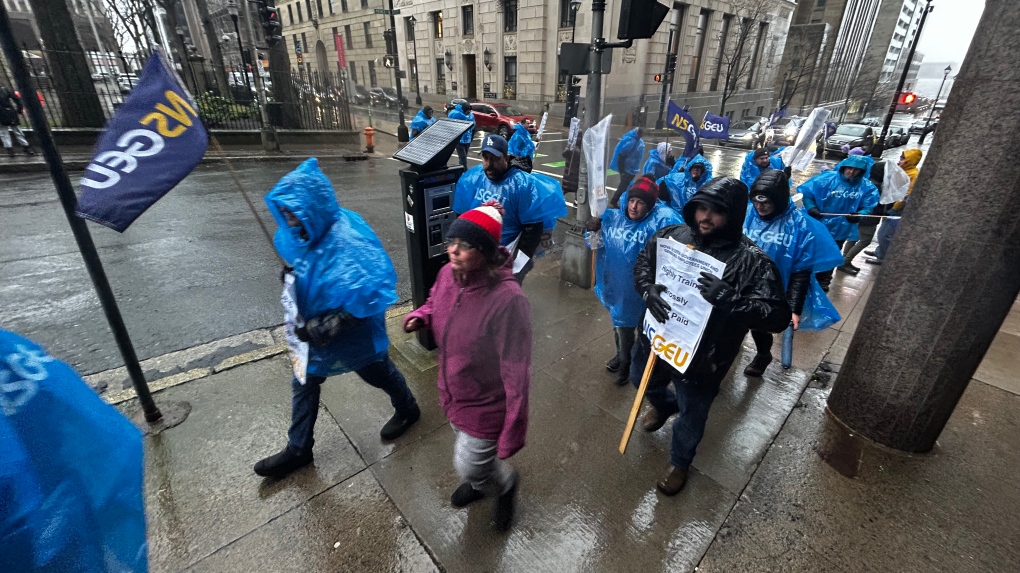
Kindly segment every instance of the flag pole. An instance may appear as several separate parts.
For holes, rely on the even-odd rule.
[[[145,420],[151,424],[162,420],[162,413],[154,402],[97,251],[85,221],[76,215],[77,197],[51,133],[35,88],[28,74],[23,55],[16,45],[8,12],[4,4],[0,2],[0,44],[11,66],[11,70],[41,150],[47,164],[63,209],[121,354],[144,413]]]

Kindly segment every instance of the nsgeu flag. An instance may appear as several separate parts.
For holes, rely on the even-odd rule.
[[[670,100],[668,106],[668,126],[681,134],[685,140],[685,147],[682,157],[689,158],[696,156],[699,141],[698,128],[692,117],[675,103]]]
[[[207,133],[198,117],[197,107],[162,53],[157,50],[147,63],[136,86],[108,124],[96,147],[92,160],[82,178],[77,215],[123,233],[143,213],[191,172],[205,154],[208,141]]]
[[[699,132],[699,137],[703,139],[724,139],[728,138],[728,131],[730,123],[730,118],[726,116],[719,116],[706,111],[706,113]]]

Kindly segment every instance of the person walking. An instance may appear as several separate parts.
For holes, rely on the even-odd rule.
[[[843,264],[835,269],[840,272],[852,275],[857,275],[861,269],[853,264],[854,258],[868,247],[874,239],[879,223],[882,219],[878,217],[887,213],[888,205],[878,204],[872,210],[869,216],[863,216],[858,224],[858,232],[859,238],[855,240],[847,240],[843,250],[845,254]],[[879,161],[872,165],[870,172],[869,179],[877,188],[881,196],[885,174],[885,161]]]
[[[456,148],[459,160],[461,166],[467,168],[467,157],[470,149],[470,145],[473,140],[476,126],[474,115],[468,102],[463,99],[457,99],[452,102],[457,106],[448,113],[448,118],[457,120],[468,121],[474,125],[463,134]]]
[[[910,179],[910,184],[906,195],[903,200],[893,203],[886,215],[901,217],[919,173],[918,166],[923,156],[921,149],[909,149],[902,152],[898,163],[904,170]],[[865,251],[865,255],[870,255],[875,258],[865,260],[867,264],[878,265],[882,264],[898,227],[900,219],[887,218],[883,220],[878,232],[878,247],[873,251]]]
[[[0,85],[0,141],[11,157],[16,156],[12,140],[12,133],[15,142],[22,147],[25,154],[30,156],[35,154],[20,126],[20,117],[23,111],[23,105],[19,96],[8,87]]]
[[[389,357],[385,318],[386,309],[396,301],[396,272],[378,237],[359,215],[339,205],[333,188],[313,157],[282,178],[264,198],[279,227],[273,240],[278,253],[288,263],[284,278],[296,307],[296,313],[287,313],[287,328],[299,339],[307,343],[306,372],[296,372],[292,380],[292,411],[287,446],[281,451],[254,464],[254,472],[263,477],[280,478],[313,462],[313,432],[319,409],[321,386],[327,377],[353,371],[368,384],[385,391],[395,412],[379,432],[383,440],[394,440],[404,434],[420,417],[420,409],[404,378]]]
[[[433,116],[434,111],[431,106],[426,105],[420,110],[417,113],[410,124],[410,136],[409,140],[413,140],[413,138],[437,121]]]
[[[508,151],[511,157],[511,164],[527,173],[531,173],[533,169],[533,164],[536,147],[527,128],[520,124],[516,124],[513,134],[508,142]]]
[[[438,375],[439,401],[455,435],[454,466],[463,483],[450,496],[453,507],[462,507],[488,496],[496,496],[493,524],[498,531],[506,531],[512,523],[520,474],[506,462],[525,446],[528,425],[532,338],[531,316],[528,300],[512,275],[510,253],[499,245],[502,229],[501,206],[494,201],[465,213],[452,223],[447,234],[449,263],[441,268],[427,302],[404,318],[404,331],[431,330],[438,344]]]
[[[657,181],[663,201],[667,203],[676,213],[682,214],[684,206],[697,191],[706,183],[712,179],[713,167],[711,163],[701,155],[696,155],[685,170],[674,171]]]
[[[642,167],[642,161],[644,154],[645,144],[642,138],[643,130],[640,126],[627,132],[623,135],[615,148],[609,168],[619,172],[619,182],[615,191],[609,202],[610,208],[619,208],[619,198],[627,189]]]
[[[770,154],[769,150],[764,148],[759,148],[747,153],[741,168],[740,180],[749,188],[764,170],[771,169],[784,170],[785,167],[781,158],[778,153]],[[787,173],[788,178],[791,176]]]
[[[742,233],[748,200],[748,189],[739,179],[724,177],[711,180],[688,201],[683,210],[684,225],[666,227],[655,233],[638,256],[634,271],[635,288],[644,298],[648,310],[658,322],[665,322],[672,307],[663,299],[664,285],[655,283],[658,239],[671,239],[717,259],[726,265],[722,278],[704,272],[698,281],[701,294],[713,307],[699,344],[685,373],[681,374],[660,358],[656,359],[646,395],[652,407],[642,421],[643,430],[650,432],[659,430],[672,415],[678,414],[673,423],[669,467],[656,485],[664,493],[671,496],[680,492],[686,482],[690,466],[704,433],[709,410],[748,330],[780,333],[791,322],[791,312],[778,268],[762,250]],[[642,331],[632,357],[631,381],[639,381],[651,350],[648,336]]]
[[[652,234],[663,227],[682,224],[680,216],[665,204],[658,201],[659,188],[651,178],[643,175],[634,182],[624,196],[624,209],[607,209],[601,218],[591,217],[585,227],[592,232],[601,231],[604,246],[596,251],[596,276],[595,293],[609,312],[613,322],[617,354],[606,363],[607,370],[616,374],[616,385],[625,385],[630,377],[631,356],[637,329],[644,314],[645,306],[640,296],[634,287],[633,276],[634,265],[638,254]]]
[[[670,173],[672,167],[675,163],[670,164],[671,154],[671,146],[666,142],[660,142],[655,148],[649,152],[649,157],[642,169],[642,174],[649,177],[654,181],[657,181]]]

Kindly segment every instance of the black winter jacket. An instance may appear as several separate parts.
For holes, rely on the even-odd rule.
[[[769,257],[752,241],[744,236],[742,228],[748,201],[748,189],[742,182],[733,178],[716,178],[705,184],[685,205],[683,214],[686,225],[668,226],[655,233],[638,256],[634,271],[635,289],[643,295],[655,284],[657,242],[659,238],[667,237],[695,248],[727,264],[722,279],[737,291],[737,301],[729,308],[714,307],[699,346],[687,372],[681,375],[661,359],[657,360],[656,369],[667,368],[672,375],[700,384],[720,384],[740,350],[741,344],[749,329],[770,332],[782,332],[791,321],[791,311],[778,269]],[[707,238],[696,232],[695,211],[702,202],[727,213],[727,224]],[[642,332],[643,342],[648,343]]]

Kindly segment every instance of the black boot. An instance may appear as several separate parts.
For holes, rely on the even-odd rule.
[[[493,521],[496,530],[500,532],[504,532],[508,530],[512,522],[515,511],[515,501],[519,480],[519,476],[515,470],[512,478],[513,483],[510,489],[505,493],[499,496],[497,500]]]
[[[455,507],[464,507],[475,501],[482,499],[485,495],[484,493],[473,488],[470,483],[466,482],[460,485],[451,496],[451,504]]]
[[[771,353],[764,353],[766,354],[757,353],[751,363],[744,369],[744,375],[752,377],[761,377],[773,359]]]
[[[313,455],[311,450],[300,452],[288,446],[283,450],[274,455],[261,460],[255,464],[254,471],[257,475],[265,477],[280,479],[297,470],[312,463],[313,459]]]
[[[621,363],[616,375],[615,383],[619,386],[623,386],[627,385],[630,381],[630,364],[625,364]]]
[[[30,146],[25,146],[24,149],[25,154],[29,156],[33,156],[37,154],[33,150]],[[12,156],[13,154],[13,147],[12,149]]]
[[[614,355],[606,364],[606,369],[610,372],[618,372],[620,368],[620,362],[619,357]]]
[[[387,423],[383,427],[380,432],[380,435],[383,440],[393,440],[398,438],[404,434],[411,426],[419,420],[420,416],[420,408],[415,404],[410,412],[405,414],[395,413]]]
[[[15,151],[13,147],[8,147],[7,150],[9,154],[10,157],[13,158],[15,157]]]

